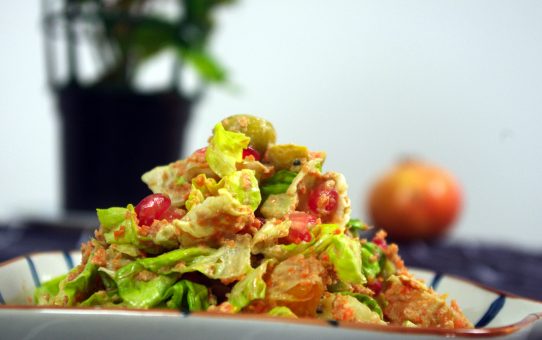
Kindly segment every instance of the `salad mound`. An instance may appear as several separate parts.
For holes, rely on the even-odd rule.
[[[45,283],[35,291],[35,302],[39,305],[139,308],[162,308],[229,313],[259,313],[282,317],[306,317],[345,321],[427,327],[464,328],[472,327],[455,302],[447,305],[445,296],[439,295],[412,276],[402,262],[396,244],[387,244],[384,232],[379,230],[371,240],[360,238],[358,231],[367,227],[358,220],[350,218],[350,205],[345,178],[338,172],[322,170],[326,155],[295,144],[277,144],[273,126],[267,120],[247,115],[237,115],[225,119],[216,125],[206,147],[197,150],[185,159],[155,168],[141,176],[152,192],[137,204],[96,210],[100,224],[93,239],[82,245],[82,263],[65,275]]]

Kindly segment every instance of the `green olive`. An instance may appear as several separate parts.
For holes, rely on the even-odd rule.
[[[260,154],[264,154],[270,144],[274,144],[276,141],[276,133],[272,124],[267,120],[255,116],[244,114],[229,116],[221,121],[224,128],[229,131],[240,132],[251,138],[251,140],[249,145],[258,151]]]
[[[289,169],[294,166],[298,166],[307,161],[309,157],[309,152],[308,147],[291,144],[279,144],[277,145],[273,145],[269,147],[265,156],[265,157],[270,163],[274,165],[276,170],[285,169]]]

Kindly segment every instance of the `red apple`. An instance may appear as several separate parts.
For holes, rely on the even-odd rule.
[[[414,160],[408,160],[400,163],[376,182],[375,186],[371,189],[368,201],[369,215],[372,224],[387,231],[389,236],[398,240],[413,240],[417,239],[428,240],[443,236],[450,228],[460,212],[462,199],[459,185],[451,174],[441,168]]]

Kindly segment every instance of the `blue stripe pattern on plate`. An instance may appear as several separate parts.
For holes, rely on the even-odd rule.
[[[435,290],[436,290],[443,276],[443,274],[438,272],[436,272],[429,286]]]
[[[28,264],[35,286],[36,287],[40,287],[41,285],[34,262],[33,261],[29,256],[26,256],[25,258]]]
[[[505,295],[501,295],[494,300],[490,305],[485,313],[481,318],[475,325],[475,328],[482,328],[486,326],[496,317],[503,307],[505,303],[506,299]]]
[[[74,265],[73,260],[70,254],[66,251],[64,251],[63,254],[66,264],[69,270],[73,269]]]

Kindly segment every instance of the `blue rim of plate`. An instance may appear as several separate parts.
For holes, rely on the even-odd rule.
[[[307,324],[373,331],[385,332],[450,336],[484,337],[496,337],[511,334],[532,324],[542,318],[542,312],[527,315],[521,320],[515,323],[499,327],[485,328],[502,310],[507,298],[521,299],[542,304],[542,302],[495,289],[467,279],[422,268],[413,268],[434,274],[428,282],[430,287],[436,290],[443,277],[449,277],[497,294],[496,298],[490,303],[485,312],[474,325],[473,329],[416,328],[391,325],[377,325],[331,320],[325,320],[310,318],[291,319],[251,314],[230,314],[207,312],[192,313],[185,310],[159,309],[136,309],[128,308],[118,309],[112,308],[70,307],[19,305],[7,305],[0,290],[0,310],[21,310],[41,312],[46,311],[55,311],[55,314],[69,314],[75,311],[79,313],[100,314],[116,314],[122,311],[122,314],[138,316],[142,314],[151,315],[178,315],[185,317],[223,318],[262,321],[276,321],[308,325]],[[13,258],[0,263],[1,267],[17,261],[26,261],[32,277],[35,287],[39,287],[41,283],[32,256],[44,254],[58,254],[63,256],[68,271],[74,267],[74,262],[70,253],[66,251],[46,251],[42,252],[35,252]]]

